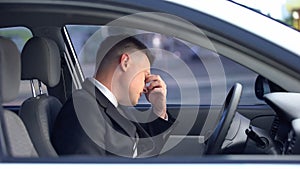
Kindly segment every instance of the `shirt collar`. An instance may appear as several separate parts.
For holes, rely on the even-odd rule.
[[[118,103],[116,98],[111,91],[100,82],[94,78],[89,78],[92,83],[96,86],[98,90],[100,90],[107,99],[116,107],[118,107]]]

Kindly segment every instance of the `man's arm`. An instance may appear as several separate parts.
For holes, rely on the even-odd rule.
[[[148,123],[143,125],[143,128],[147,130],[148,133],[152,138],[155,143],[155,147],[153,152],[151,153],[155,153],[158,155],[171,133],[171,132],[175,126],[175,120],[171,115],[167,113],[166,103],[167,87],[165,83],[161,78],[159,75],[149,75],[146,79],[145,83],[150,85],[146,86],[146,97],[148,100],[152,105],[152,109],[153,113],[149,116],[151,122]]]
[[[166,103],[167,87],[165,83],[161,78],[159,75],[149,75],[146,79],[145,83],[149,83],[148,87],[147,85],[146,88],[146,96],[147,100],[151,103],[153,108],[153,112],[159,117],[166,120],[168,117],[166,109]]]

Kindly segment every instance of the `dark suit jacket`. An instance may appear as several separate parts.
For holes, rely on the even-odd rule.
[[[93,155],[108,156],[113,155],[125,157],[133,157],[134,150],[133,149],[135,143],[137,143],[138,157],[148,157],[158,155],[169,135],[169,134],[173,127],[174,120],[169,114],[169,120],[167,121],[157,117],[153,121],[146,123],[138,123],[128,119],[123,111],[114,107],[110,101],[98,90],[90,80],[86,80],[83,84],[83,89],[75,91],[62,108],[56,120],[53,130],[51,140],[54,147],[59,155]]]

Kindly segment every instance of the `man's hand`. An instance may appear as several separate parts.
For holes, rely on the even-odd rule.
[[[163,81],[159,75],[148,75],[150,76],[146,77],[145,83],[149,85],[146,85],[144,89],[144,90],[147,100],[152,104],[154,113],[158,116],[164,119],[168,118],[167,117],[166,108],[166,99],[167,91],[165,82]]]

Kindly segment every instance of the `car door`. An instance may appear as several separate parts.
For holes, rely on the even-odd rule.
[[[113,2],[103,1],[47,1],[42,3],[37,1],[24,2],[8,1],[1,3],[1,9],[2,27],[9,27],[13,25],[25,25],[33,31],[35,35],[49,37],[57,42],[62,53],[62,71],[64,75],[58,87],[49,89],[50,94],[59,96],[62,102],[70,95],[73,90],[80,88],[80,84],[87,74],[82,74],[81,70],[93,73],[94,68],[89,66],[85,67],[85,63],[94,64],[89,58],[79,57],[85,51],[80,49],[94,32],[86,31],[84,40],[78,29],[73,35],[69,29],[71,41],[65,32],[64,25],[79,24],[87,29],[92,25],[103,26],[116,19],[133,14],[146,12],[146,16],[136,17],[116,25],[125,28],[129,27],[152,33],[156,35],[150,38],[153,45],[161,45],[162,39],[168,40],[172,39],[171,46],[159,47],[165,52],[159,64],[172,69],[172,71],[159,70],[160,65],[153,71],[163,76],[169,86],[168,93],[168,110],[173,117],[180,117],[182,125],[189,127],[183,128],[179,127],[172,134],[175,145],[174,150],[166,151],[166,155],[192,155],[201,156],[204,150],[205,133],[211,133],[216,123],[214,119],[218,114],[228,90],[235,82],[241,82],[245,89],[237,111],[251,119],[253,124],[266,129],[273,125],[274,113],[267,105],[255,98],[254,82],[258,74],[266,77],[287,90],[299,92],[299,47],[292,39],[299,39],[299,33],[274,23],[266,18],[240,10],[235,11],[236,7],[226,2],[208,3],[208,1],[198,6],[192,1],[186,1],[180,4],[169,3],[162,1],[138,1],[134,0],[122,1],[117,0]],[[233,157],[224,155],[219,158],[190,158],[189,161],[196,162],[212,163],[219,162],[223,163],[246,162],[271,163],[275,162],[292,163],[299,161],[299,156],[274,156],[263,158],[252,156],[238,156]],[[52,160],[56,162],[108,162],[100,158],[62,158]],[[142,115],[142,110],[148,110],[149,104],[144,100],[136,108]],[[204,66],[203,61],[211,59],[216,65]],[[175,158],[170,162],[185,162],[186,158]],[[87,45],[86,51],[92,46],[100,43],[102,39],[98,38],[93,45]],[[5,108],[13,109],[17,112],[19,107],[5,105]],[[221,73],[221,76],[212,76],[211,73]],[[242,65],[243,69],[237,69],[234,65]],[[222,81],[221,89],[215,88]],[[203,37],[207,37],[209,41],[203,42]],[[161,15],[154,14],[148,11],[157,12]],[[200,52],[200,57],[193,57]],[[29,161],[39,162],[44,161],[34,160]],[[241,12],[246,19],[242,19]],[[172,46],[180,51],[175,51]],[[201,31],[195,31],[195,27]],[[76,62],[78,58],[80,65]],[[170,64],[175,62],[179,64]]]

